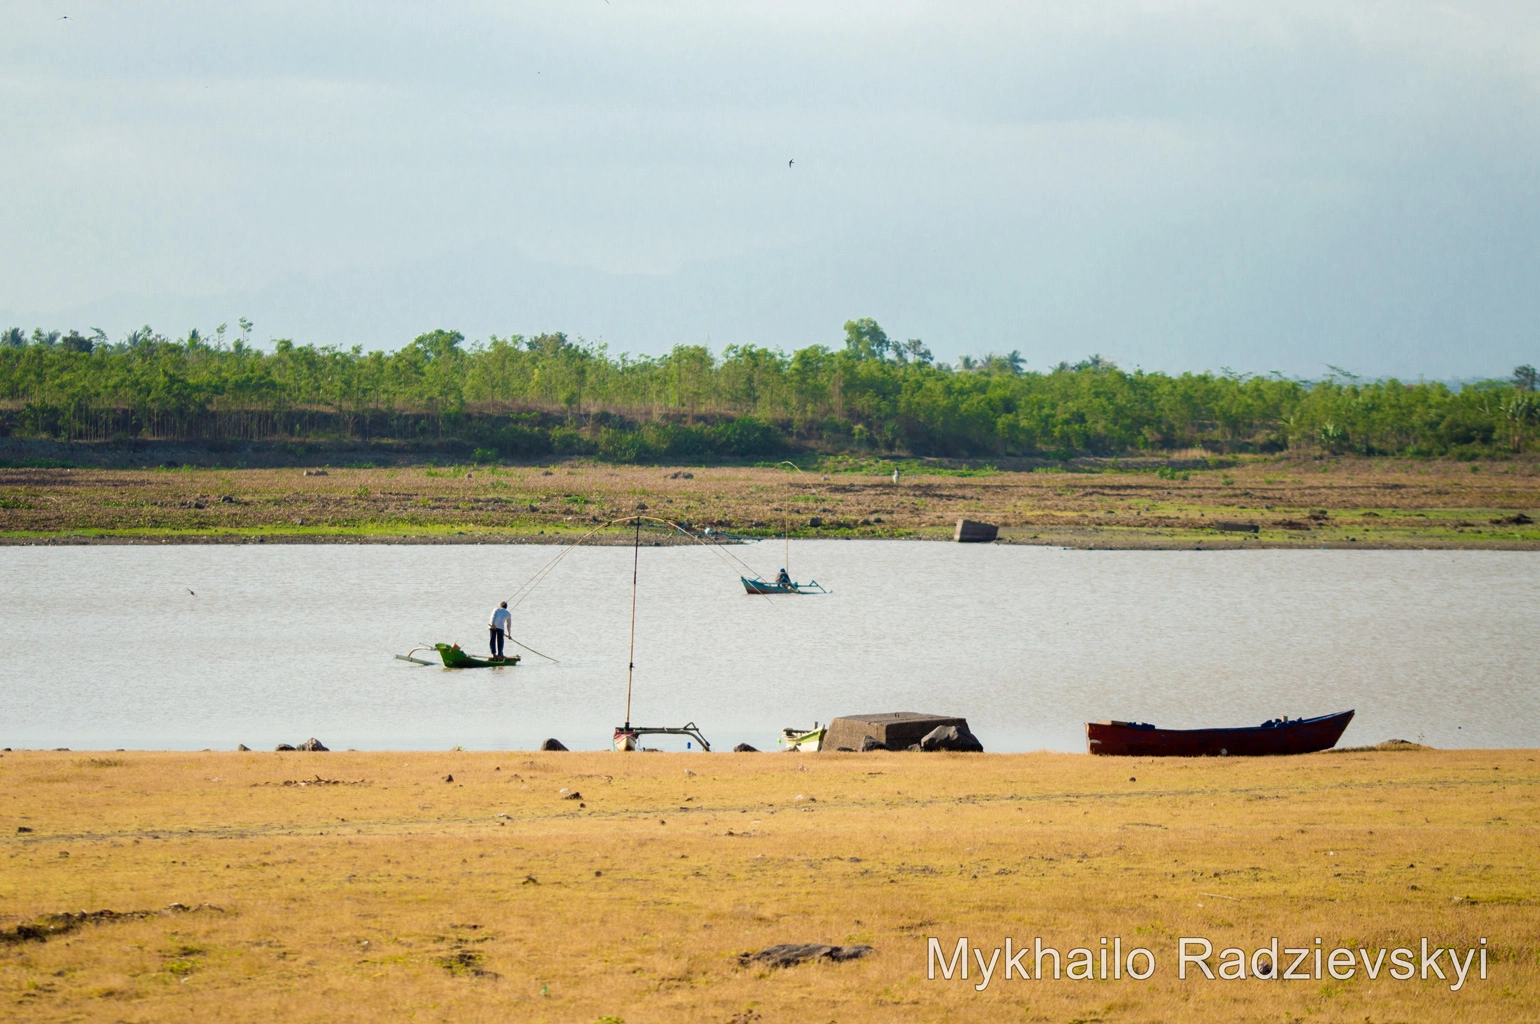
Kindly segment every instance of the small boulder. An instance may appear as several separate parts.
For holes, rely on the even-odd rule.
[[[734,752],[759,752],[757,748],[747,743],[738,743],[733,749]]]
[[[864,737],[860,749],[861,752],[869,752],[881,750],[884,751],[891,749],[886,745],[869,735]]]
[[[328,748],[317,739],[312,737],[299,746],[297,749],[303,751],[328,751]]]
[[[581,801],[583,798],[580,792],[574,790],[561,798],[565,800],[574,800]]]
[[[920,741],[920,749],[925,752],[946,751],[971,752],[983,752],[983,746],[972,733],[965,728],[954,726],[941,726],[926,734]]]
[[[542,743],[538,749],[542,751],[566,751],[569,749],[557,739],[553,738],[548,738]]]
[[[284,743],[280,743],[275,748],[276,751],[294,751],[296,748],[292,745]]]
[[[250,748],[243,744],[238,744],[237,751],[240,752],[250,752]]]

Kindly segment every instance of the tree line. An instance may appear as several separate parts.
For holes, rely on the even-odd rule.
[[[561,333],[500,337],[469,344],[458,331],[432,330],[393,352],[298,345],[280,338],[267,350],[251,344],[252,323],[172,339],[144,327],[114,343],[103,332],[0,332],[0,433],[99,442],[154,440],[253,442],[279,439],[458,442],[509,458],[583,454],[618,461],[763,457],[802,448],[967,457],[1118,455],[1202,447],[1231,452],[1325,451],[1336,454],[1487,455],[1533,449],[1540,420],[1536,370],[1522,365],[1509,377],[1452,386],[1439,382],[1362,379],[1339,369],[1316,381],[1268,375],[1127,371],[1098,356],[1036,372],[1015,352],[939,363],[920,339],[897,340],[869,318],[846,322],[843,346],[813,345],[790,353],[749,345],[731,345],[719,353],[684,344],[661,356],[619,355]]]

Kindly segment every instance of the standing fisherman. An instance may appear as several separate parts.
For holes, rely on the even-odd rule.
[[[501,660],[504,656],[504,639],[509,633],[509,628],[511,621],[511,615],[507,608],[507,602],[503,600],[492,614],[489,622],[490,636],[489,641],[490,651],[493,658]]]

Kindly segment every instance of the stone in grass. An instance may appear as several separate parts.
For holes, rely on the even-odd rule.
[[[240,752],[250,752],[251,748],[242,743],[243,744],[238,744],[237,751]]]
[[[734,752],[759,752],[757,748],[747,743],[738,743],[733,749]]]
[[[538,749],[542,751],[568,751],[568,748],[556,738],[548,738],[542,743]]]
[[[938,727],[925,735],[920,742],[920,749],[927,752],[944,751],[971,752],[983,752],[982,743],[965,727],[950,725]]]
[[[295,747],[292,745],[284,743],[280,743],[275,748],[276,751],[294,751]]]
[[[846,946],[837,946],[817,944],[775,944],[756,953],[743,953],[738,956],[741,967],[757,963],[772,967],[786,967],[813,960],[827,960],[837,962],[858,959],[872,952],[874,947],[864,945]]]
[[[318,751],[325,752],[329,749],[317,739],[312,737],[300,745],[297,749],[303,751]]]
[[[878,740],[869,735],[864,737],[859,752],[885,751],[890,749],[887,745]]]

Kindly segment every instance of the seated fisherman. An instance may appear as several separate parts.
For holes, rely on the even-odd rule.
[[[780,570],[775,582],[778,586],[788,586],[792,585],[792,581],[786,568],[782,567]]]

